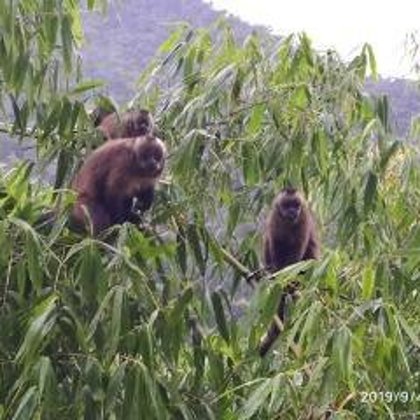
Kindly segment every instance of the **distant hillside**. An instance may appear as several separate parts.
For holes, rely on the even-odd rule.
[[[120,101],[128,100],[133,94],[137,77],[174,26],[181,21],[187,22],[194,26],[207,26],[219,17],[223,13],[212,10],[211,5],[200,0],[123,0],[119,6],[111,8],[107,17],[99,13],[85,15],[85,29],[87,44],[83,51],[84,72],[90,77],[105,79],[108,85],[107,93]],[[401,79],[382,79],[375,83],[369,81],[366,86],[368,91],[375,94],[387,94],[390,98],[391,107],[396,133],[401,136],[406,134],[410,125],[411,117],[420,113],[420,93],[414,83]],[[236,18],[229,18],[237,34],[242,37],[256,28]]]
[[[109,13],[105,17],[100,13],[89,13],[85,15],[84,24],[86,40],[86,45],[82,52],[84,73],[89,77],[107,80],[109,88],[107,93],[119,101],[128,100],[132,96],[135,89],[135,83],[140,73],[146,66],[160,45],[180,22],[186,22],[196,27],[209,25],[225,13],[214,11],[210,5],[199,0],[122,0],[119,4],[110,8]],[[235,29],[235,33],[240,37],[245,36],[255,29],[266,30],[262,27],[257,28],[247,24],[237,18],[230,17],[229,20]]]
[[[123,0],[118,6],[111,8],[106,18],[100,13],[85,15],[85,29],[87,44],[83,51],[84,70],[86,75],[93,78],[100,78],[107,81],[108,86],[107,93],[119,101],[127,100],[132,97],[134,91],[137,78],[157,49],[177,23],[184,21],[194,26],[206,26],[213,22],[224,13],[213,10],[210,4],[200,0]],[[400,136],[404,136],[407,132],[410,125],[411,117],[420,113],[420,94],[414,83],[401,79],[382,79],[375,83],[368,82],[366,86],[368,91],[375,94],[389,94],[395,132]],[[229,18],[238,36],[244,36],[257,28],[233,17]]]
[[[163,41],[167,38],[173,28],[182,22],[187,22],[193,26],[208,26],[224,13],[214,11],[210,5],[200,0],[119,0],[116,5],[111,6],[106,15],[99,12],[86,12],[83,17],[86,42],[81,54],[83,61],[84,76],[88,78],[103,79],[107,84],[106,92],[121,104],[128,100],[134,95],[136,80]],[[34,158],[34,150],[23,148],[14,141],[7,140],[4,136],[0,140],[0,161],[9,165],[16,159]],[[238,36],[242,37],[259,28],[249,25],[236,18],[228,18]],[[260,31],[266,31],[264,27],[260,27]]]
[[[403,79],[380,79],[379,81],[375,82],[370,81],[365,84],[368,91],[376,95],[387,95],[390,101],[392,118],[393,118],[393,127],[396,133],[400,136],[406,135],[409,129],[412,117],[420,114],[420,91],[418,83]]]

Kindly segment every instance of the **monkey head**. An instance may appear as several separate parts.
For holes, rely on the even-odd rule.
[[[149,135],[136,139],[136,159],[135,166],[140,175],[150,178],[154,178],[159,177],[163,170],[165,161],[165,155],[166,149],[162,142],[159,138]]]
[[[152,132],[154,128],[154,122],[152,117],[149,111],[142,109],[138,111],[129,111],[122,119],[123,124],[126,124],[126,131],[130,137],[131,136],[144,135]]]
[[[281,218],[282,219],[292,224],[298,223],[302,212],[303,199],[295,188],[286,188],[280,192],[275,202],[275,206],[276,210]]]
[[[110,139],[133,138],[150,134],[153,134],[155,130],[154,120],[150,112],[144,109],[136,110],[131,110],[121,113],[104,111],[100,115],[101,109],[97,109],[97,114],[99,115],[93,117],[96,125],[101,133],[103,134],[104,138],[110,140]]]

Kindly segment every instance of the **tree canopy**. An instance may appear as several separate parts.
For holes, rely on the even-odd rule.
[[[350,62],[343,62],[335,51],[316,52],[305,34],[291,35],[280,40],[256,33],[238,41],[227,23],[221,20],[209,28],[178,27],[156,53],[156,57],[139,78],[137,91],[128,106],[150,108],[170,152],[166,171],[144,229],[128,224],[115,227],[115,240],[107,241],[70,232],[65,225],[66,212],[74,197],[66,188],[81,159],[100,143],[88,114],[89,106],[102,84],[84,79],[78,70],[77,50],[84,38],[80,18],[81,2],[69,0],[0,0],[0,97],[3,132],[22,141],[34,140],[39,164],[56,163],[54,186],[46,187],[30,179],[34,162],[22,162],[0,176],[0,418],[35,418],[214,419],[283,418],[383,418],[418,412],[420,404],[419,323],[420,232],[418,222],[420,195],[418,146],[397,141],[390,128],[387,98],[367,96],[363,88],[366,74],[377,75],[373,51],[367,43]],[[302,189],[316,216],[322,242],[322,259],[296,264],[262,280],[253,290],[244,279],[261,266],[261,226],[274,195],[287,183]],[[264,361],[257,354],[258,343],[270,322],[283,287],[298,276],[302,279],[301,297],[292,308],[286,328]],[[60,203],[60,217],[50,231],[37,228],[36,222],[43,209]],[[88,0],[88,9],[106,4]]]

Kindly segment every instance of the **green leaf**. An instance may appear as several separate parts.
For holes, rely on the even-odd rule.
[[[311,95],[307,86],[305,85],[297,87],[292,97],[291,104],[297,108],[303,110],[305,110],[309,105],[311,99]]]
[[[109,349],[108,354],[110,358],[114,358],[113,357],[117,351],[120,338],[122,315],[123,307],[124,291],[122,287],[117,287],[114,292],[114,296],[113,303],[111,323]]]
[[[57,319],[57,312],[58,296],[55,294],[51,294],[34,307],[32,310],[31,318],[29,322],[29,327],[22,343],[15,357],[16,361],[20,362],[25,358],[29,361],[33,355],[40,350],[41,347],[47,345],[46,337],[54,327]]]
[[[72,65],[73,42],[72,33],[72,29],[71,25],[72,25],[71,19],[69,15],[64,15],[61,25],[62,54],[66,70],[69,74],[73,66]]]
[[[174,50],[177,50],[180,44],[181,39],[185,38],[185,33],[189,26],[188,25],[184,23],[185,24],[180,24],[178,28],[174,31],[172,31],[169,37],[163,42],[159,48],[159,52],[164,54],[169,53]]]
[[[77,85],[77,86],[70,91],[70,94],[77,95],[93,90],[97,88],[101,88],[104,87],[105,83],[103,80],[85,80]]]
[[[206,265],[205,261],[203,257],[200,241],[196,227],[197,226],[193,224],[189,224],[187,227],[186,232],[189,244],[199,268],[201,274],[204,275],[206,269]]]
[[[31,387],[27,389],[20,401],[19,405],[15,413],[12,418],[12,420],[23,420],[31,418],[34,418],[38,398],[37,389],[35,386],[31,386]]]
[[[248,419],[254,416],[258,411],[262,411],[264,408],[267,400],[269,396],[272,391],[272,384],[271,379],[266,379],[264,378],[263,382],[255,389],[247,399],[244,405],[239,412],[239,419],[242,420]]]
[[[334,357],[336,365],[336,370],[339,375],[337,379],[342,378],[348,381],[351,379],[352,369],[352,346],[351,339],[352,339],[350,330],[346,327],[342,327],[334,334],[333,343],[333,349]]]
[[[117,366],[112,366],[110,375],[110,379],[107,387],[106,394],[105,402],[106,402],[105,412],[108,416],[114,413],[114,408],[118,405],[120,396],[120,392],[122,391],[125,377],[126,375],[127,362],[124,362]]]
[[[372,298],[375,286],[375,271],[371,264],[370,264],[364,269],[363,273],[362,282],[362,297],[364,300],[368,300]]]
[[[382,173],[386,170],[388,164],[390,159],[391,159],[402,146],[400,141],[394,141],[391,146],[387,149],[382,154],[380,162],[380,169]]]
[[[414,345],[418,348],[420,348],[420,339],[418,335],[408,323],[404,317],[400,314],[396,316],[401,326],[413,344]]]
[[[261,130],[262,126],[263,119],[266,108],[264,104],[259,104],[255,106],[254,106],[249,120],[247,128],[250,134],[253,135],[257,133]]]
[[[110,289],[102,300],[100,305],[93,318],[88,328],[88,340],[91,340],[100,324],[100,321],[105,317],[111,301],[115,294],[115,288],[119,286],[115,286],[115,287]]]
[[[371,71],[372,78],[376,81],[378,77],[376,59],[373,50],[372,46],[370,44],[366,43],[364,46],[365,50],[366,51],[368,55],[369,63]]]
[[[28,272],[31,282],[37,293],[40,293],[43,282],[44,274],[43,275],[42,263],[43,253],[39,244],[37,236],[34,231],[29,231],[28,229],[26,240],[25,254],[27,259],[27,264]]]
[[[28,68],[30,65],[29,57],[29,53],[24,53],[19,55],[18,59],[15,65],[14,72],[14,79],[13,81],[14,89],[17,95],[21,90],[27,73],[29,69]]]
[[[369,171],[367,180],[364,192],[364,213],[367,214],[373,209],[376,201],[377,195],[377,187],[378,181],[377,177],[373,172]]]
[[[38,363],[39,371],[39,395],[46,397],[51,403],[56,395],[55,394],[57,384],[56,383],[56,379],[51,361],[48,357],[41,357]]]
[[[186,274],[187,266],[187,254],[186,250],[185,231],[182,227],[179,227],[179,231],[177,234],[176,240],[177,244],[177,260],[181,270],[184,275]]]
[[[225,341],[228,343],[230,342],[230,336],[229,331],[226,320],[223,306],[221,297],[219,293],[216,291],[212,293],[211,298],[214,312],[219,332]]]

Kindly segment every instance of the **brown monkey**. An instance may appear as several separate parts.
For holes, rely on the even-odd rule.
[[[141,210],[147,210],[151,206],[154,196],[154,189],[164,167],[166,148],[159,138],[149,135],[117,140],[107,142],[94,151],[87,159],[74,179],[71,187],[77,193],[77,199],[70,216],[71,224],[76,229],[88,229],[91,223],[92,234],[96,235],[112,225],[127,221],[138,222],[138,216],[132,212],[133,196],[138,198]]]
[[[114,111],[102,107],[98,107],[93,114],[96,116],[95,120],[95,124],[106,140],[111,140],[125,138],[132,138],[149,134],[154,135],[155,129],[154,120],[150,112],[144,109],[136,110],[130,110],[120,114]],[[141,197],[136,196],[134,200],[134,211],[141,210]]]
[[[125,112],[120,115],[115,112],[107,113],[106,112],[101,114],[101,110],[97,111],[97,116],[95,120],[95,125],[107,140],[113,139],[130,138],[141,136],[148,134],[153,134],[154,130],[154,121],[150,112],[146,110],[142,109],[140,110],[133,110]]]
[[[265,267],[270,272],[276,272],[289,265],[308,259],[318,259],[320,255],[320,248],[313,216],[301,194],[295,188],[285,188],[274,200],[271,211],[267,219],[263,240],[263,254]],[[261,356],[265,355],[282,330],[278,327],[283,325],[285,320],[287,301],[296,296],[296,282],[292,282],[286,289],[281,296],[277,311],[278,318],[282,322],[273,322],[260,345],[259,351]]]

